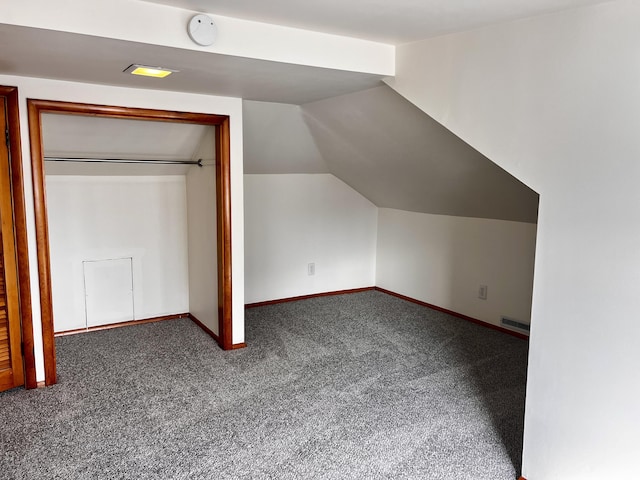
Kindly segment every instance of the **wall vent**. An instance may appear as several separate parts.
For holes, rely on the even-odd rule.
[[[506,317],[502,316],[504,317],[501,317],[501,323],[504,327],[505,326],[528,332],[530,331],[530,325],[525,323],[519,322],[513,319]]]

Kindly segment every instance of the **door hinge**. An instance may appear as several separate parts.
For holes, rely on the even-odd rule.
[[[6,146],[9,147],[10,147],[10,140],[9,131],[7,127],[5,130],[5,134]]]

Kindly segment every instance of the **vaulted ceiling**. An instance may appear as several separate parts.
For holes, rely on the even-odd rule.
[[[533,222],[537,220],[538,194],[532,190],[478,152],[387,86],[383,86],[299,106],[244,101],[244,143],[245,173],[267,174],[282,173],[332,173],[378,206],[425,213]]]
[[[11,47],[0,49],[0,74],[31,76],[112,85],[239,97],[244,99],[244,157],[246,173],[333,173],[379,206],[433,213],[535,222],[538,195],[384,85],[385,78],[393,74],[393,45],[450,32],[596,3],[603,0],[488,0],[481,2],[445,0],[356,0],[349,2],[334,0],[276,0],[261,3],[250,0],[114,0],[87,7],[79,0],[69,0],[63,8],[78,7],[66,13],[43,0],[34,0],[33,5],[9,4],[0,11],[0,42]],[[196,12],[207,12],[222,22],[227,32],[221,47],[196,48],[185,33],[185,21]],[[124,75],[121,70],[132,62],[167,65],[179,69],[180,73],[161,82]],[[93,149],[100,156],[136,155],[122,135],[115,141],[76,146],[76,154]],[[55,138],[67,138],[76,127],[47,127],[49,150],[59,150]],[[335,36],[306,37],[302,49],[292,40],[307,30]],[[271,32],[275,38],[234,34],[232,26],[240,26],[247,32]],[[92,8],[98,8],[106,20],[95,23],[82,21],[92,15]],[[345,64],[336,54],[342,44],[349,46]],[[164,132],[162,138],[180,138],[185,133]],[[276,45],[280,55],[275,55],[261,44]],[[361,63],[357,52],[373,53]],[[157,21],[143,23],[147,11]],[[107,23],[110,14],[123,21]],[[325,52],[324,40],[335,43]],[[51,167],[61,173],[68,167]]]
[[[538,195],[453,134],[387,86],[381,86],[359,92],[310,103],[301,106],[268,102],[243,101],[244,172],[248,174],[289,174],[332,173],[378,206],[425,213],[536,222]],[[46,174],[83,175],[151,175],[184,174],[189,167],[158,164],[164,160],[194,160],[209,126],[91,117],[75,115],[43,115],[43,141],[46,157],[70,157],[139,159],[144,163],[136,165],[90,163],[46,162]]]

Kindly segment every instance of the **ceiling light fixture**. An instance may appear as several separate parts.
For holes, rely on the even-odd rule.
[[[149,66],[138,64],[132,64],[124,70],[125,73],[129,73],[134,75],[138,75],[158,78],[162,78],[166,77],[172,73],[179,71],[177,70],[169,69],[161,67]]]

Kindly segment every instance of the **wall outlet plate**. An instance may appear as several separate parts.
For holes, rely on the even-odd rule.
[[[483,300],[487,300],[488,292],[488,286],[486,285],[480,285],[478,293],[478,298]]]

